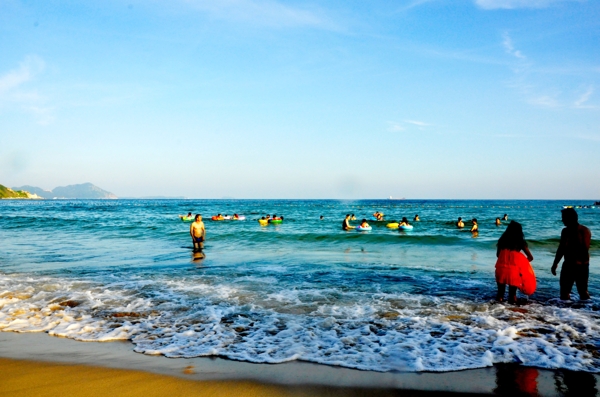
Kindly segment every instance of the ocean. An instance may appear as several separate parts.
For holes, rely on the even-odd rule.
[[[560,301],[558,279],[549,272],[562,228],[560,213],[563,204],[591,204],[587,202],[531,201],[377,200],[348,201],[315,200],[0,200],[0,332],[43,332],[84,342],[130,341],[137,353],[173,357],[216,356],[255,363],[278,363],[295,360],[373,371],[450,371],[490,366],[496,363],[519,363],[526,366],[600,372],[600,239],[600,209],[578,209],[580,222],[590,228],[593,234],[589,289],[593,299],[585,303]],[[537,276],[538,290],[521,306],[495,303],[496,286],[494,276],[496,243],[508,223],[496,227],[494,220],[504,214],[521,223],[534,258],[532,264]],[[188,224],[177,217],[190,212],[203,214],[208,234],[203,255],[193,253]],[[372,222],[371,232],[342,231],[341,224],[346,212],[368,220],[376,210],[385,213],[386,222]],[[385,223],[405,216],[411,220],[418,213],[421,219],[407,232],[385,228]],[[477,236],[453,226],[459,216],[466,220],[478,218],[480,231]],[[285,216],[282,225],[260,226],[256,220],[267,213]],[[245,221],[210,221],[211,214],[244,214]]]

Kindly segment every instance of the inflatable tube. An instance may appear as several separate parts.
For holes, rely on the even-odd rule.
[[[232,218],[232,216],[225,216],[224,215],[223,220],[231,220]]]
[[[244,216],[238,216],[238,218],[231,218],[234,220],[244,220],[247,218]]]
[[[192,217],[181,217],[181,220],[184,222],[191,222],[195,219]]]
[[[264,219],[259,219],[258,221],[261,226],[267,226],[268,224],[268,220]]]
[[[222,217],[212,216],[211,219],[213,221],[222,221],[225,219]]]
[[[269,223],[274,224],[281,224],[282,222],[282,220],[280,219],[273,219],[269,220]]]
[[[356,226],[356,230],[359,231],[371,231],[372,229],[371,225],[366,227]]]
[[[525,256],[520,252],[505,249],[500,251],[495,267],[495,271],[496,281],[501,284],[507,284],[518,288],[523,293],[526,295],[530,295],[534,293],[536,289],[536,278],[533,269]]]
[[[387,228],[396,229],[399,227],[399,223],[397,222],[391,222],[393,223],[388,223],[386,226]]]
[[[399,226],[398,229],[403,230],[412,230],[413,228],[413,226],[411,225],[408,225],[404,226]]]

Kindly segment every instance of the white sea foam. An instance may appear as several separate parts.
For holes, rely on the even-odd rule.
[[[80,279],[2,275],[0,279],[0,331],[42,332],[83,341],[132,340],[136,352],[177,357],[218,356],[253,362],[272,363],[299,360],[377,371],[446,371],[489,366],[501,362],[517,362],[531,366],[600,372],[600,362],[593,354],[600,338],[600,324],[597,313],[586,307],[576,309],[554,305],[533,304],[520,308],[448,297],[437,297],[386,292],[365,293],[351,289],[344,291],[307,284],[297,284],[294,289],[269,281],[254,289],[242,287],[243,283],[205,278],[131,277],[127,279],[112,277]]]

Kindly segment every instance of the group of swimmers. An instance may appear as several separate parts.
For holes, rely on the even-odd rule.
[[[240,216],[236,213],[232,216],[226,215],[228,214],[223,215],[219,213],[219,214],[216,215],[211,217],[211,220],[215,221],[230,220],[242,220],[246,218],[242,216]]]
[[[560,242],[550,271],[555,277],[558,265],[564,258],[560,274],[560,299],[569,301],[572,288],[575,283],[581,300],[591,299],[588,290],[591,231],[586,227],[579,224],[577,212],[572,207],[561,210],[562,221],[565,226],[561,233]],[[534,259],[525,240],[521,224],[515,221],[511,221],[497,243],[496,281],[498,289],[497,296],[497,301],[503,301],[507,284],[508,286],[508,303],[517,303],[516,293],[518,289],[529,295],[535,290],[535,275],[529,262]],[[195,253],[199,253],[203,250],[206,232],[201,214],[196,214],[190,228],[190,233]],[[265,215],[258,221],[266,223],[280,223],[284,217]],[[355,229],[349,222],[357,218],[352,214],[347,214],[342,224],[342,229],[346,230]],[[369,227],[367,220],[363,218],[359,227],[364,229]],[[478,232],[477,220],[473,219],[472,233]],[[464,228],[464,222],[458,217],[457,227]],[[408,225],[407,217],[403,217],[399,225]],[[508,221],[508,215],[504,213],[503,220]],[[419,216],[415,215],[414,221],[419,221]],[[497,221],[501,218],[496,218],[496,225],[500,225]],[[187,217],[191,217],[192,213],[188,213]]]
[[[283,216],[279,216],[279,218],[275,213],[272,217],[269,215],[264,216],[259,219],[259,224],[263,226],[269,224],[278,224],[283,222],[284,218]]]

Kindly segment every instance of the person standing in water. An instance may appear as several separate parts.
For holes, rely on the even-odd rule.
[[[350,218],[351,220],[351,215],[349,214],[347,214],[343,222],[342,227],[343,230],[347,230],[354,229],[354,226],[352,226],[349,224]]]
[[[202,222],[202,218],[200,214],[195,215],[195,221],[191,224],[190,229],[190,233],[193,242],[194,252],[198,252],[203,250],[204,246],[205,236],[206,233],[204,223]]]
[[[470,230],[473,233],[478,233],[478,222],[476,218],[473,218],[472,221],[472,226]]]
[[[497,254],[496,271],[495,271],[498,290],[497,295],[497,301],[503,302],[506,286],[508,283],[508,303],[516,303],[516,295],[517,287],[521,282],[520,278],[515,277],[515,274],[521,272],[518,268],[518,261],[516,261],[514,255],[511,251],[518,252],[524,252],[529,262],[533,261],[533,257],[524,238],[522,227],[518,222],[511,221],[507,228],[498,241],[497,246]]]
[[[506,214],[503,215],[503,220],[506,221],[508,220],[508,215]]]
[[[420,218],[418,214],[416,216],[415,214],[414,220],[415,222],[419,222],[420,220]]]
[[[589,268],[589,262],[590,258],[589,251],[591,240],[591,231],[586,227],[579,224],[577,212],[572,208],[562,209],[562,221],[565,226],[561,233],[560,241],[551,270],[552,274],[556,276],[557,267],[562,258],[564,258],[560,274],[560,300],[569,300],[571,291],[575,282],[581,301],[591,299],[588,290]]]
[[[459,217],[457,222],[456,225],[459,228],[464,228],[465,225],[464,222],[463,222],[461,217]]]
[[[495,223],[496,226],[501,226],[502,224],[500,218],[496,218]]]

